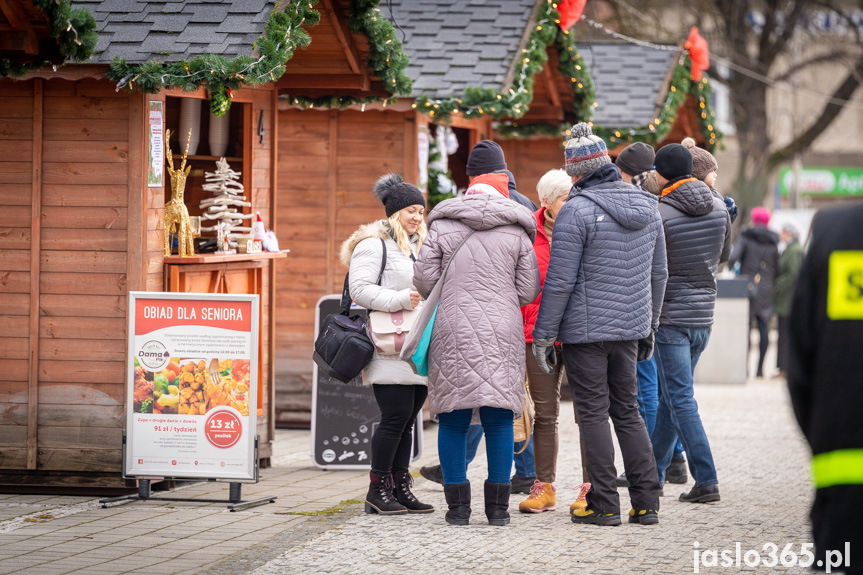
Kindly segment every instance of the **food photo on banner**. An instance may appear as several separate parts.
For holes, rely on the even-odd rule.
[[[257,399],[259,297],[255,295],[193,294],[130,292],[129,343],[125,472],[125,476],[255,480],[255,422]]]

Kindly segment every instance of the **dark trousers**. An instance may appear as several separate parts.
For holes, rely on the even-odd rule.
[[[526,373],[531,396],[534,402],[535,414],[533,441],[536,478],[543,483],[554,483],[556,476],[556,465],[559,447],[558,434],[558,423],[560,400],[560,377],[561,363],[559,355],[552,374],[547,374],[540,369],[532,351],[532,344],[528,342],[526,353]]]
[[[563,345],[563,356],[569,383],[576,405],[580,429],[584,441],[591,487],[587,495],[588,507],[601,513],[620,514],[620,505],[615,480],[617,473],[614,464],[614,449],[608,420],[611,416],[622,453],[626,475],[630,483],[629,493],[634,509],[659,509],[659,482],[652,448],[645,424],[638,411],[636,385],[637,340]]]
[[[763,377],[763,365],[769,342],[769,320],[757,315],[752,315],[750,318],[750,322],[755,324],[759,333],[759,358],[757,368],[756,377]]]
[[[372,438],[371,471],[380,475],[387,475],[394,471],[408,471],[410,462],[413,430],[416,417],[427,397],[427,385],[387,385],[373,384],[375,398],[381,412],[381,420]]]
[[[790,331],[789,328],[789,316],[778,316],[777,317],[778,338],[777,345],[777,368],[784,373],[787,373],[788,366]]]

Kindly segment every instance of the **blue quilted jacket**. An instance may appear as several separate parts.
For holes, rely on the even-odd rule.
[[[564,343],[581,343],[634,340],[647,336],[652,328],[657,327],[667,278],[665,241],[656,197],[639,187],[622,182],[616,165],[606,164],[579,181],[556,218],[550,260],[535,328],[533,332],[534,339],[552,339]]]

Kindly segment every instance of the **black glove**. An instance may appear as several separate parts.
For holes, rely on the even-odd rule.
[[[532,350],[539,367],[544,373],[551,374],[554,372],[554,366],[557,362],[554,348],[555,338],[549,338],[547,339],[534,339],[532,346]]]
[[[637,357],[638,362],[650,360],[652,356],[654,348],[654,334],[652,330],[649,335],[644,338],[638,340]]]

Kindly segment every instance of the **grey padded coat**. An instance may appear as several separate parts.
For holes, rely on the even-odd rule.
[[[533,244],[536,233],[536,219],[528,209],[502,196],[481,194],[450,199],[438,204],[428,215],[429,233],[414,267],[414,283],[421,294],[427,297],[458,247],[463,243],[447,273],[442,289],[429,350],[429,401],[432,414],[486,406],[508,409],[519,415],[522,411],[525,375],[525,347],[520,307],[533,301],[540,292],[539,272]]]
[[[354,302],[367,309],[390,312],[413,309],[410,300],[410,291],[416,291],[412,286],[413,260],[404,254],[390,235],[390,225],[385,219],[361,226],[341,247],[340,258],[343,264],[349,267],[349,291]],[[383,355],[376,353],[363,372],[363,385],[378,384],[426,385],[426,378],[414,373],[408,364],[399,359],[399,354]],[[383,251],[381,239],[385,240],[387,249],[387,259],[380,285],[376,283],[381,270]],[[410,237],[413,253],[417,251],[418,235]]]
[[[561,343],[578,344],[605,341],[641,340],[657,327],[667,278],[665,244],[656,197],[639,187],[622,182],[616,165],[606,164],[578,182],[556,217],[551,254],[540,306],[533,334],[534,340],[554,338]]]

